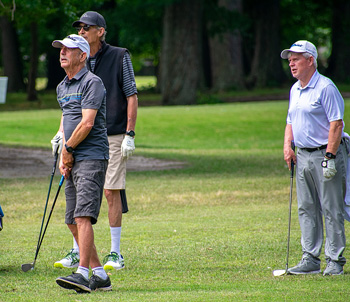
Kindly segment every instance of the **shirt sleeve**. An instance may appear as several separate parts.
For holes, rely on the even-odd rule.
[[[85,90],[82,95],[82,99],[81,104],[82,109],[99,109],[105,97],[106,92],[103,84],[101,79],[97,78],[98,77],[94,77],[89,81],[88,80],[87,85]]]
[[[344,101],[338,89],[333,85],[328,85],[323,89],[322,94],[323,94],[322,99],[322,105],[325,111],[325,113],[329,121],[330,122],[338,120],[343,119],[344,113]]]
[[[128,97],[132,95],[137,94],[137,91],[135,79],[133,68],[130,56],[128,52],[126,51],[124,56],[123,59],[123,86],[122,88],[124,93],[126,97]]]

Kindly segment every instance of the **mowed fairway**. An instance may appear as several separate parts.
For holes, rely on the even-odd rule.
[[[31,179],[0,179],[0,203],[5,213],[4,228],[0,233],[0,301],[263,301],[345,301],[350,293],[350,264],[346,265],[343,276],[325,277],[321,275],[272,277],[272,270],[285,268],[288,225],[288,210],[290,174],[284,162],[282,149],[286,114],[288,105],[285,101],[179,107],[148,107],[139,109],[136,133],[136,155],[186,162],[185,169],[177,170],[128,172],[127,177],[127,191],[129,211],[123,218],[121,250],[125,260],[126,269],[111,274],[113,292],[94,292],[84,296],[62,289],[55,282],[56,277],[71,274],[71,269],[56,270],[52,263],[62,258],[72,245],[72,238],[64,222],[64,189],[59,197],[34,270],[26,273],[21,271],[21,264],[33,261],[51,172],[47,170],[47,177]],[[50,148],[50,140],[58,129],[60,110],[0,112],[0,144]],[[104,198],[99,220],[95,228],[95,243],[101,259],[110,249],[110,240],[106,202]],[[289,264],[294,266],[301,258],[300,233],[297,215],[296,195],[294,187]],[[345,123],[350,126],[350,101],[346,100]],[[59,181],[58,171],[51,193],[52,201]],[[350,224],[346,222],[346,234],[350,239]],[[350,260],[349,243],[344,254]],[[322,253],[322,270],[326,266]]]

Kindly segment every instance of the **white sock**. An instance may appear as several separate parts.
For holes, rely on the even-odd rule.
[[[73,237],[73,248],[74,252],[79,253],[79,247],[77,242],[76,241],[74,235]]]
[[[96,267],[92,269],[94,275],[95,275],[103,279],[104,280],[105,280],[109,277],[108,276],[104,269],[102,268],[104,267]]]
[[[121,227],[110,227],[111,237],[111,252],[116,252],[119,256],[120,254],[120,245],[121,231]]]
[[[85,267],[79,266],[76,272],[77,273],[79,273],[83,275],[85,279],[86,278],[88,281],[89,277],[89,269]]]

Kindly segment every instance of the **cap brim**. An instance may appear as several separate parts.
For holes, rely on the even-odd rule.
[[[288,59],[288,55],[290,52],[295,53],[303,53],[306,51],[299,51],[288,49],[286,49],[282,51],[280,55],[282,59]]]
[[[78,27],[80,24],[81,23],[92,26],[97,25],[95,24],[94,24],[91,22],[79,20],[78,20],[74,22],[73,21],[72,27]]]
[[[65,46],[69,48],[78,48],[77,46],[68,39],[63,39],[65,40],[56,40],[52,42],[52,46],[56,48],[62,48],[62,46]]]

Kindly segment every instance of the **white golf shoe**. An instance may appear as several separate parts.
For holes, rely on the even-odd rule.
[[[104,270],[118,270],[124,268],[124,261],[123,256],[118,254],[119,253],[111,252],[109,255],[105,256],[104,261],[103,259],[104,266]]]
[[[69,268],[74,268],[79,266],[79,264],[80,258],[79,253],[75,252],[73,248],[64,258],[59,261],[55,262],[54,265],[55,268],[64,268],[62,267]]]

